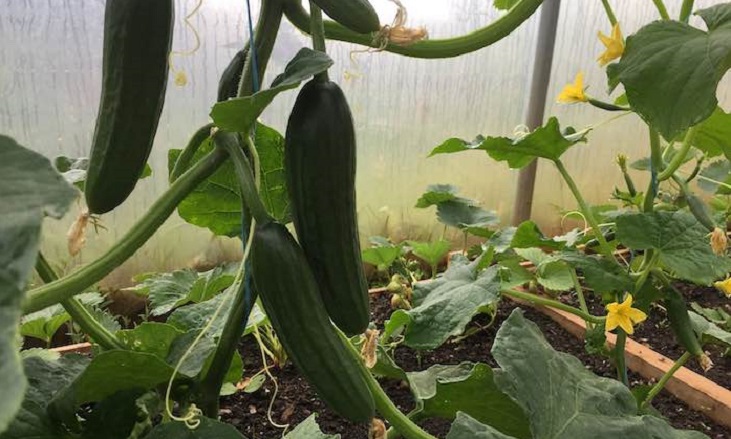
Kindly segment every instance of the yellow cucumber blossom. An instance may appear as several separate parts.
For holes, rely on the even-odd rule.
[[[605,327],[608,331],[619,327],[624,330],[627,334],[632,334],[634,331],[633,326],[645,320],[647,316],[643,311],[632,307],[632,296],[628,294],[626,299],[621,304],[616,302],[606,305],[607,313]]]
[[[612,29],[611,36],[606,36],[600,30],[598,33],[598,37],[606,49],[597,60],[602,67],[612,61],[621,57],[624,51],[624,41],[619,24],[617,22]]]
[[[558,102],[563,103],[587,102],[588,98],[584,92],[583,79],[583,72],[579,71],[577,74],[573,83],[565,85],[557,98]]]
[[[723,281],[718,281],[714,283],[714,287],[715,287],[720,291],[725,294],[727,298],[731,298],[731,278],[729,278]]]

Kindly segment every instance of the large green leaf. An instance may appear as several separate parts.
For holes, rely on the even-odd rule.
[[[293,430],[291,432],[284,436],[284,439],[339,439],[341,435],[337,434],[332,435],[323,433],[320,429],[316,421],[316,414],[312,414],[302,422]]]
[[[493,211],[487,211],[479,207],[477,201],[457,196],[458,189],[452,185],[439,184],[427,186],[427,191],[417,200],[416,208],[426,208],[433,205],[437,207],[437,217],[442,223],[479,236],[488,236],[492,233],[485,234],[486,228],[500,222],[497,214]]]
[[[152,315],[163,315],[180,306],[190,302],[201,302],[209,299],[221,291],[229,287],[234,281],[236,275],[237,263],[225,266],[219,266],[202,274],[190,269],[182,269],[167,273],[159,273],[146,275],[143,281],[134,288],[139,292],[148,295],[150,302],[150,311]]]
[[[408,311],[398,310],[395,314],[401,313],[408,317],[404,343],[415,349],[433,349],[444,343],[449,337],[462,334],[474,315],[491,310],[499,300],[500,280],[498,276],[499,267],[495,266],[478,273],[476,269],[476,263],[470,263],[464,258],[453,258],[449,269],[439,279],[415,285],[413,299],[413,308]]]
[[[437,240],[428,242],[408,241],[408,245],[411,247],[413,254],[426,262],[430,265],[435,266],[441,262],[448,254],[451,247],[449,241],[443,240]]]
[[[693,328],[696,333],[702,342],[716,344],[727,348],[731,348],[731,333],[728,332],[720,328],[713,323],[707,320],[702,316],[690,310],[689,314]]]
[[[231,99],[215,104],[210,115],[216,125],[225,130],[235,132],[247,132],[262,112],[279,93],[298,87],[301,82],[316,74],[326,70],[334,63],[324,52],[316,51],[303,47],[287,65],[284,72],[275,78],[270,88],[255,93],[251,96]]]
[[[20,308],[27,281],[34,266],[38,250],[41,226],[44,215],[55,218],[61,218],[78,194],[77,190],[67,183],[46,158],[21,146],[11,138],[0,135],[0,360],[0,386],[6,394],[0,401],[0,433],[4,431],[20,407],[27,384],[23,372],[17,348],[18,324],[21,315]]]
[[[407,373],[410,388],[417,402],[417,408],[413,416],[420,418],[436,417],[450,420],[454,420],[458,412],[462,412],[482,423],[490,425],[501,432],[520,439],[530,439],[531,435],[527,420],[521,408],[506,395],[497,388],[494,382],[492,368],[485,364],[463,363],[459,365],[449,366],[435,365],[424,371]]]
[[[513,235],[511,243],[511,247],[516,248],[522,248],[537,247],[551,249],[561,249],[566,246],[566,242],[547,238],[533,221],[525,221],[518,226]]]
[[[139,389],[130,389],[116,393],[96,404],[91,412],[85,420],[83,439],[130,439],[138,423],[150,425],[149,413],[145,413],[137,403],[138,399],[147,392]]]
[[[705,22],[708,28],[707,32],[677,21],[665,20],[652,22],[627,38],[626,47],[620,62],[609,66],[610,88],[616,86],[618,81],[623,84],[630,104],[639,115],[667,139],[672,139],[688,128],[701,122],[710,116],[717,107],[716,91],[718,83],[731,65],[731,4],[726,3],[696,12]]]
[[[699,124],[695,135],[693,139],[693,145],[704,152],[710,157],[718,156],[722,154],[729,160],[731,160],[731,114],[725,112],[718,106],[708,119]]]
[[[150,389],[167,381],[173,373],[173,367],[155,355],[150,353],[120,350],[110,350],[96,355],[88,366],[73,382],[64,392],[63,400],[71,404],[78,405],[89,402],[100,401],[119,391],[131,389]]]
[[[588,371],[578,359],[568,354],[555,351],[545,339],[536,325],[524,318],[522,311],[518,309],[511,313],[498,332],[491,352],[501,369],[495,373],[495,381],[498,387],[521,405],[529,418],[531,431],[534,439],[563,439],[567,438],[626,439],[699,439],[708,437],[698,432],[674,430],[666,421],[653,416],[637,416],[638,409],[635,399],[630,390],[617,380],[599,377]]]
[[[709,285],[715,280],[726,275],[731,269],[731,259],[714,254],[710,246],[707,231],[691,214],[685,211],[670,212],[641,213],[620,215],[616,219],[617,239],[632,249],[641,250],[652,248],[658,250],[661,263],[677,277],[686,280],[700,284]]]
[[[21,335],[37,338],[49,343],[53,336],[63,324],[71,320],[70,316],[59,303],[33,313],[22,316],[20,330]],[[96,292],[91,292],[78,295],[76,297],[80,302],[90,308],[90,312],[95,312],[98,306],[104,302],[103,296]]]
[[[184,332],[169,324],[156,322],[144,322],[133,329],[117,331],[116,335],[120,342],[124,344],[125,348],[133,351],[150,353],[162,359],[166,359],[173,341]]]
[[[698,179],[698,184],[699,188],[707,192],[726,195],[731,194],[731,170],[731,162],[725,159],[712,162],[700,171]],[[731,140],[728,144],[731,145]]]
[[[441,154],[475,150],[484,150],[495,160],[500,161],[507,161],[510,168],[522,168],[538,157],[544,158],[554,161],[558,160],[564,152],[577,143],[585,141],[584,133],[578,135],[571,129],[565,134],[561,132],[558,121],[554,116],[545,125],[524,136],[513,139],[506,137],[486,137],[479,136],[471,142],[456,138],[449,139],[432,150],[430,156]]]
[[[598,293],[625,292],[634,290],[634,282],[627,272],[627,269],[614,262],[598,256],[592,256],[574,251],[565,250],[557,256],[574,267],[580,269],[584,277],[585,284]]]
[[[178,206],[178,214],[189,223],[210,229],[214,234],[233,237],[241,235],[241,203],[239,182],[232,163],[228,160],[215,173],[195,188]],[[254,142],[261,160],[260,165],[262,180],[260,195],[269,213],[281,222],[290,222],[289,204],[283,172],[283,137],[275,129],[257,122],[254,138]],[[215,147],[209,137],[201,145],[194,156],[192,161],[198,161]],[[168,167],[171,171],[181,151],[172,148],[168,155]]]
[[[163,423],[155,427],[144,439],[242,439],[246,439],[233,426],[205,417],[199,417],[200,423],[195,429],[189,428],[185,423],[174,421]]]
[[[82,372],[89,362],[88,358],[78,355],[71,354],[63,357],[55,356],[32,356],[23,360],[23,369],[28,379],[29,385],[25,393],[21,408],[5,433],[0,434],[0,439],[25,439],[29,438],[48,439],[58,439],[68,437],[61,426],[57,425],[49,414],[46,409],[50,401]]]
[[[483,424],[466,414],[458,411],[456,418],[451,427],[446,438],[447,439],[515,439],[502,433],[488,425]]]

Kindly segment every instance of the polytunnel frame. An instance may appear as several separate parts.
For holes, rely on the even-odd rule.
[[[525,124],[531,131],[543,125],[547,94],[550,81],[555,44],[557,26],[560,7],[560,0],[546,0],[542,6],[535,50],[535,54],[528,101],[524,116]],[[536,174],[538,161],[534,159],[530,164],[519,171],[518,181],[513,209],[512,224],[516,226],[530,218],[532,209]]]

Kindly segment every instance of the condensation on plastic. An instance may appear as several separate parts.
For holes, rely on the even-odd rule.
[[[428,239],[442,234],[433,209],[415,209],[415,201],[430,183],[450,183],[459,187],[462,195],[479,200],[485,208],[497,210],[504,224],[509,220],[515,191],[517,172],[479,152],[426,158],[431,149],[449,137],[471,139],[478,135],[510,135],[522,122],[539,18],[534,16],[511,36],[486,49],[457,58],[442,60],[418,60],[385,53],[362,53],[357,45],[329,41],[328,52],[336,60],[330,76],[342,86],[351,104],[358,136],[358,200],[362,239],[375,235]],[[104,1],[81,0],[54,2],[46,0],[4,0],[0,17],[0,132],[47,156],[88,156],[100,91]],[[65,249],[65,232],[82,206],[77,205],[67,219],[46,223],[43,247],[51,259],[70,268],[91,261],[115,243],[167,188],[167,149],[183,147],[193,130],[208,121],[208,112],[215,97],[219,73],[247,38],[243,2],[236,0],[205,0],[202,9],[191,21],[201,36],[202,46],[193,56],[174,58],[176,68],[186,72],[188,85],[178,88],[171,79],[150,165],[155,175],[140,182],[127,203],[102,218],[107,230],[90,236],[81,256],[71,259]],[[637,160],[647,154],[647,133],[635,115],[601,125],[613,115],[584,105],[554,104],[556,93],[582,69],[590,95],[612,101],[606,94],[606,76],[595,60],[602,51],[596,31],[611,31],[599,1],[563,0],[545,117],[556,115],[564,126],[583,127],[600,124],[589,136],[589,142],[575,147],[565,155],[565,163],[591,203],[606,203],[614,185],[621,185],[621,175],[612,162],[619,151]],[[212,238],[206,230],[190,226],[175,216],[108,281],[116,285],[127,285],[132,273],[193,265],[202,266],[238,256],[239,241]],[[488,24],[500,15],[487,0],[401,0],[409,10],[410,26],[426,25],[432,38],[455,36]],[[532,217],[548,232],[561,232],[561,210],[574,210],[576,203],[550,163],[540,162]],[[289,24],[284,22],[264,84],[268,84],[308,39]],[[658,15],[651,2],[612,1],[626,36]],[[292,91],[279,96],[263,116],[263,121],[283,132],[296,92]],[[197,2],[176,0],[175,50],[185,50],[194,44],[194,36],[181,19]],[[383,23],[390,22],[396,9],[388,0],[373,0]],[[726,77],[719,92],[719,101],[728,109],[731,103],[731,88]],[[671,15],[678,15],[680,0],[666,1]],[[697,7],[711,6],[715,1],[696,1]],[[644,186],[643,176],[638,176],[638,187]],[[251,2],[256,12],[259,2]]]

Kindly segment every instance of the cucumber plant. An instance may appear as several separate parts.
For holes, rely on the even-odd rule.
[[[223,73],[210,121],[194,132],[184,149],[169,151],[169,188],[106,254],[60,279],[39,253],[42,219],[62,217],[79,194],[45,158],[0,135],[0,257],[0,381],[7,394],[0,403],[0,439],[35,437],[242,438],[233,427],[218,421],[221,388],[241,380],[243,364],[236,348],[261,304],[288,357],[328,405],[347,419],[368,422],[378,413],[390,424],[389,436],[422,439],[434,438],[414,422],[421,417],[440,416],[454,422],[448,437],[503,437],[523,439],[568,436],[702,438],[702,433],[676,431],[663,420],[643,414],[623,383],[598,379],[565,354],[555,352],[519,310],[513,313],[498,332],[492,351],[500,373],[481,363],[438,367],[406,374],[387,353],[400,342],[418,349],[432,349],[463,332],[475,313],[492,312],[503,297],[519,298],[580,315],[593,328],[619,329],[615,355],[620,380],[626,384],[623,345],[642,312],[654,301],[665,300],[679,339],[689,351],[678,363],[694,355],[705,361],[701,347],[709,325],[694,334],[693,318],[672,288],[674,279],[710,284],[731,270],[725,250],[714,253],[706,235],[718,227],[688,190],[681,166],[692,148],[716,154],[706,141],[727,124],[727,114],[717,111],[716,86],[729,66],[731,3],[697,11],[708,27],[707,32],[686,24],[694,2],[685,0],[680,19],[650,23],[623,42],[619,29],[601,40],[608,48],[601,62],[622,58],[606,69],[611,88],[623,85],[627,97],[611,104],[586,95],[580,82],[567,88],[561,99],[639,115],[649,126],[651,182],[635,212],[620,212],[610,224],[600,224],[561,160],[562,153],[588,138],[589,130],[560,129],[557,119],[519,138],[481,137],[478,143],[451,139],[432,154],[480,150],[519,169],[539,157],[553,162],[575,196],[590,229],[584,237],[547,238],[530,222],[515,229],[493,230],[495,217],[470,203],[457,207],[467,220],[443,217],[464,232],[487,238],[482,256],[474,262],[457,255],[447,272],[428,283],[416,285],[408,307],[395,311],[384,330],[380,347],[360,336],[369,324],[355,209],[355,134],[345,95],[326,75],[333,62],[325,52],[325,39],[342,40],[414,58],[449,58],[482,49],[509,35],[535,12],[542,0],[495,1],[506,13],[490,25],[456,38],[404,41],[403,10],[397,26],[381,26],[367,0],[312,1],[309,15],[299,0],[264,0],[251,43],[245,43]],[[174,13],[171,0],[106,0],[103,93],[83,192],[91,212],[100,215],[123,203],[143,173],[163,102]],[[234,277],[210,290],[195,286],[163,301],[170,315],[166,322],[145,322],[130,330],[107,329],[77,298],[135,253],[176,209],[185,220],[220,235],[239,237],[245,252]],[[59,305],[96,344],[92,356],[58,356],[46,350],[17,351],[16,340],[20,318]],[[314,49],[302,48],[269,87],[259,88],[283,17],[312,36]],[[285,137],[256,120],[277,95],[302,85]],[[417,411],[407,416],[387,397],[375,376],[408,380],[417,400]],[[516,288],[531,280],[551,290],[575,289],[582,306],[576,307]],[[578,272],[590,289],[614,297],[607,316],[588,313]],[[675,182],[692,208],[659,209],[659,187]],[[613,255],[619,242],[636,254],[628,268]],[[302,439],[318,429],[310,419],[285,437]],[[433,266],[444,248],[413,245]],[[29,290],[26,285],[34,267],[45,283]],[[371,347],[366,366],[355,346],[359,343]],[[646,405],[669,378],[664,376],[645,398]],[[214,215],[203,201],[215,200],[222,210]],[[222,186],[230,198],[213,198],[211,191]],[[536,273],[521,269],[521,260],[533,262]],[[285,226],[292,218],[298,241]],[[284,176],[266,172],[284,166]],[[612,26],[617,20],[604,0]],[[679,72],[663,68],[669,59]],[[321,8],[336,21],[323,20]],[[596,408],[597,395],[608,403]],[[673,50],[680,40],[688,50]],[[660,45],[664,56],[652,56]]]

